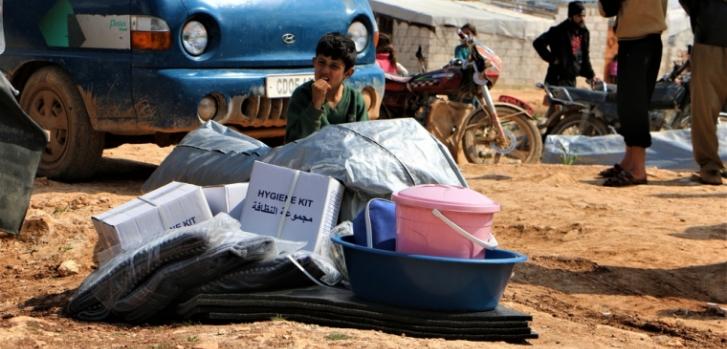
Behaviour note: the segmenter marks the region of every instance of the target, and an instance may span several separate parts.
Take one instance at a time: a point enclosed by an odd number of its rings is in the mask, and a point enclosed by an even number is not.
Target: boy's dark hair
[[[356,58],[357,54],[354,42],[349,38],[339,33],[328,33],[320,38],[316,48],[316,56],[321,55],[330,57],[333,59],[341,59],[344,63],[346,71],[355,65]]]
[[[477,36],[477,31],[475,26],[469,23],[465,23],[460,29],[464,31],[466,29],[467,29],[475,36]]]

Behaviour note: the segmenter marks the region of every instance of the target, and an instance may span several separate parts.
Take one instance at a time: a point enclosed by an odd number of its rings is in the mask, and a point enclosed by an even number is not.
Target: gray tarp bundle
[[[311,287],[270,292],[258,292],[250,294],[214,294],[202,293],[177,306],[178,318],[216,322],[239,322],[266,321],[275,316],[281,316],[288,320],[319,324],[325,326],[373,330],[410,337],[439,338],[458,340],[493,340],[517,342],[539,337],[529,326],[532,316],[508,308],[501,304],[492,310],[481,312],[462,312],[426,311],[372,303],[357,298],[350,290],[338,288],[320,287]]]
[[[0,230],[14,234],[18,233],[22,225],[28,206],[35,176],[47,139],[41,128],[23,112],[13,95],[14,90],[4,75],[0,74],[0,212]]]
[[[143,189],[145,193],[160,187],[172,181],[176,181],[200,185],[210,185],[225,184],[248,181],[254,161],[270,151],[269,147],[256,139],[246,136],[215,122],[207,122],[196,130],[187,134],[144,184]]]
[[[545,143],[544,153],[542,159],[542,163],[563,163],[564,156],[573,156],[576,164],[597,164],[610,165],[618,162],[622,159],[624,152],[623,138],[618,134],[594,137],[553,135],[548,136]],[[692,156],[691,134],[689,129],[652,132],[652,146],[647,149],[647,166],[676,170],[697,170],[698,166]],[[720,145],[720,157],[727,164],[727,125],[720,124],[717,132]]]
[[[350,220],[372,197],[388,197],[394,192],[413,185],[434,183],[467,186],[466,182],[447,149],[414,119],[404,118],[327,126],[310,136],[270,150],[259,142],[213,122],[209,122],[188,135],[177,148],[184,147],[184,151],[174,150],[165,160],[145,184],[143,190],[149,191],[176,180],[199,185],[234,183],[248,181],[254,160],[330,176],[342,182],[346,190],[339,220]],[[214,168],[214,173],[206,168],[201,164]],[[241,147],[234,153],[235,146]],[[185,173],[181,178],[177,173]]]

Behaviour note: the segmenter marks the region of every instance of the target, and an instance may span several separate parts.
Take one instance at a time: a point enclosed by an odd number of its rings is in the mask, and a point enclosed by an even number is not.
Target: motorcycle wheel
[[[691,127],[691,104],[687,104],[684,109],[679,112],[672,122],[671,129],[683,129]]]
[[[564,135],[574,135],[597,136],[606,135],[611,133],[606,123],[599,119],[591,117],[582,120],[581,114],[575,114],[564,117],[558,124],[557,123],[549,134]]]
[[[498,149],[494,144],[494,133],[488,113],[481,109],[472,116],[465,127],[462,139],[462,147],[465,157],[470,163],[483,164],[510,163],[533,163],[538,162],[542,153],[542,140],[537,125],[522,110],[517,107],[499,104],[496,109],[506,135],[513,145],[507,149]]]

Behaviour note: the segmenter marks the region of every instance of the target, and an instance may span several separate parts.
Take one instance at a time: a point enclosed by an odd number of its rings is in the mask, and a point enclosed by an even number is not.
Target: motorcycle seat
[[[593,91],[588,89],[580,88],[569,87],[565,87],[564,90],[566,90],[574,102],[583,102],[591,104],[594,104],[606,102],[608,98],[608,92],[598,91]],[[564,92],[563,94],[558,97],[568,100]]]
[[[409,90],[408,85],[412,78],[411,76],[402,76],[385,73],[385,90],[393,92],[401,92]]]
[[[408,83],[412,78],[412,76],[402,76],[393,74],[385,73],[385,79],[400,83]]]

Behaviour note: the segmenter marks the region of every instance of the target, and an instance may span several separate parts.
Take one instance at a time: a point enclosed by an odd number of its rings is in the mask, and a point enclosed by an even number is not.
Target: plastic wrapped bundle
[[[209,121],[185,136],[182,140],[153,173],[143,186],[143,191],[148,192],[174,181],[183,182],[202,186],[245,182],[249,181],[253,162],[270,151],[268,146],[259,141],[213,121]]]
[[[413,118],[398,119],[330,125],[307,137],[271,150],[261,143],[211,121],[189,134],[167,158],[143,186],[144,191],[150,191],[173,180],[199,185],[207,185],[233,183],[248,181],[255,160],[304,171],[330,176],[342,182],[347,189],[344,198],[339,221],[352,219],[369,200],[376,197],[387,198],[394,192],[417,184],[447,184],[468,186],[448,150]]]
[[[466,181],[460,172],[447,148],[438,141],[413,118],[398,119],[330,125],[307,137],[274,149],[259,161],[334,177],[347,187],[338,221],[350,220],[374,197],[388,198],[393,192],[419,184],[445,184],[467,186]]]
[[[171,231],[140,247],[117,256],[100,266],[97,270],[87,277],[71,298],[67,310],[70,315],[81,320],[102,320],[110,317],[116,303],[132,294],[139,284],[151,277],[159,270],[179,262],[208,254],[223,246],[227,246],[235,241],[250,240],[250,236],[239,230],[239,222],[225,214],[220,214],[211,220],[192,226]],[[140,289],[151,289],[149,281]],[[184,276],[196,278],[201,276],[192,274]],[[269,249],[273,248],[272,240],[269,240]],[[224,269],[220,275],[230,270]]]
[[[184,298],[188,299],[200,294],[226,294],[262,292],[311,286],[315,283],[308,277],[310,276],[327,284],[336,284],[342,276],[333,266],[322,258],[308,251],[300,251],[289,256],[297,262],[297,267],[288,256],[279,256],[274,259],[251,264],[233,271],[213,281],[189,291]],[[298,266],[303,268],[309,276],[305,275]]]
[[[273,238],[237,231],[239,232],[226,234],[225,238],[211,247],[201,255],[168,265],[155,272],[151,277],[128,295],[113,305],[113,314],[130,322],[139,322],[150,319],[170,304],[187,289],[202,285],[242,266],[261,261],[270,257],[274,251]]]

